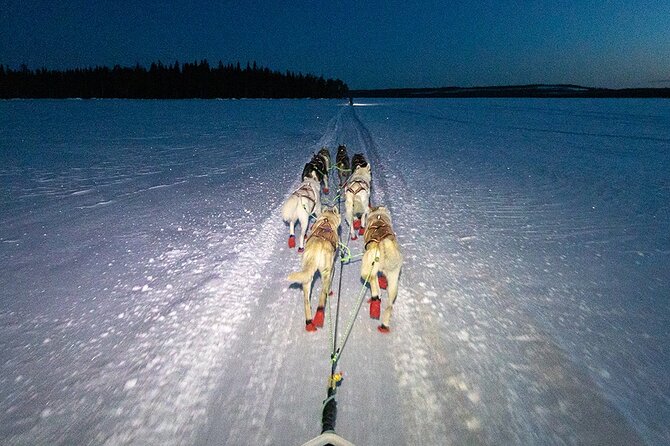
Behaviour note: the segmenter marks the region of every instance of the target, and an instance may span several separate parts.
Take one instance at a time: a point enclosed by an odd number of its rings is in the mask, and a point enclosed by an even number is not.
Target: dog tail
[[[397,241],[388,238],[381,241],[378,246],[380,260],[382,260],[383,268],[390,270],[400,269],[403,261],[402,255],[397,245]]]
[[[295,282],[304,283],[309,282],[312,278],[313,277],[313,273],[310,274],[310,272],[305,270],[297,272],[293,272],[288,275],[288,280],[293,283]]]
[[[378,243],[371,243],[370,248],[365,251],[362,261],[361,270],[361,276],[363,280],[369,277],[375,277],[379,271],[389,271],[400,270],[403,260],[402,255],[397,247],[397,241],[389,239],[385,239]]]
[[[294,221],[296,218],[297,210],[300,203],[300,199],[294,195],[291,195],[288,199],[284,204],[281,211],[283,220],[287,222]]]
[[[302,271],[293,272],[288,275],[288,280],[291,282],[298,282],[303,284],[311,282],[317,270],[323,271],[323,265],[324,259],[319,260],[313,251],[306,249],[302,261]]]
[[[361,278],[364,280],[373,280],[376,276],[379,269],[379,260],[380,252],[375,246],[370,249],[366,250],[363,256],[361,264]]]

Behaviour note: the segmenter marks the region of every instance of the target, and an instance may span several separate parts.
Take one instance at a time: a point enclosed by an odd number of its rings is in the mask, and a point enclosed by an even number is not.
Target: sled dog
[[[303,167],[302,178],[311,175],[315,176],[319,182],[323,182],[324,188],[324,193],[329,193],[328,182],[328,170],[330,166],[330,157],[327,148],[323,147],[318,153],[314,154],[309,162]]]
[[[321,183],[323,176],[323,165],[321,160],[318,160],[318,163],[314,158],[307,163],[306,163],[303,169],[302,176],[301,178],[312,177],[317,180],[317,182]]]
[[[342,220],[336,207],[324,209],[313,225],[312,230],[307,240],[302,259],[302,271],[290,273],[288,277],[288,281],[301,283],[304,295],[304,306],[306,326],[306,331],[314,331],[319,327],[323,327],[325,303],[331,286],[334,258],[339,240],[338,229]],[[317,270],[320,274],[322,286],[315,315],[312,320],[310,301],[309,301],[313,279]]]
[[[316,155],[317,157],[321,157],[325,166],[323,177],[323,192],[328,195],[329,192],[329,186],[328,175],[330,171],[331,160],[330,153],[327,147],[323,147]]]
[[[369,210],[370,200],[371,170],[370,165],[366,163],[364,167],[358,166],[349,178],[345,191],[345,219],[349,227],[350,236],[352,240],[358,239],[355,230],[359,229],[359,234],[363,234]],[[359,221],[353,222],[355,216],[360,216],[360,228],[358,225]]]
[[[381,332],[388,332],[394,304],[397,297],[399,277],[403,260],[398,244],[396,236],[393,231],[390,214],[387,208],[380,206],[370,210],[368,218],[368,224],[364,233],[365,248],[361,268],[361,277],[365,280],[369,280],[372,297],[370,303],[370,318],[379,319],[381,310],[380,289],[379,281],[384,278],[387,282],[388,298],[381,324],[377,329]],[[377,275],[380,271],[384,276],[378,280]]]
[[[282,207],[282,219],[289,224],[289,235],[288,244],[289,248],[294,248],[296,244],[295,235],[295,224],[298,220],[300,224],[300,235],[298,241],[298,252],[302,252],[304,248],[304,240],[307,230],[310,217],[313,213],[318,217],[321,211],[320,192],[320,186],[318,181],[312,174],[308,174],[304,179],[299,188],[291,194]]]
[[[368,165],[368,163],[363,154],[360,153],[354,154],[351,160],[351,168],[354,172],[356,168],[360,166],[360,167],[364,167]]]
[[[336,164],[339,180],[339,184],[341,188],[344,185],[351,172],[350,160],[348,155],[346,145],[339,145],[337,151],[336,160]]]

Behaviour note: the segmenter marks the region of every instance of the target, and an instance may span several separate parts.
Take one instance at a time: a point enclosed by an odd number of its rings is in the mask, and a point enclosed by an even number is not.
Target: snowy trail
[[[212,408],[218,419],[202,438],[207,444],[243,444],[299,444],[319,434],[322,403],[326,392],[326,381],[330,372],[329,358],[331,345],[328,318],[323,329],[315,333],[304,332],[300,287],[287,287],[286,277],[291,270],[299,269],[299,255],[282,247],[278,249],[276,261],[267,267],[262,275],[274,283],[259,295],[259,307],[255,317],[241,331],[248,334],[233,349],[240,362],[228,367]],[[359,444],[387,444],[402,441],[396,428],[403,409],[394,396],[395,380],[386,341],[376,330],[376,321],[367,320],[367,308],[365,304],[353,326],[352,333],[339,365],[345,375],[345,381],[338,392],[338,432]],[[333,153],[337,144],[357,145],[360,127],[348,108],[343,108],[335,115],[314,149],[327,145]],[[352,322],[352,312],[361,289],[359,262],[344,266],[339,333],[340,344],[348,324]],[[370,148],[369,141],[361,141],[356,151],[367,152]],[[321,285],[318,279],[312,295],[315,300]],[[239,374],[240,370],[254,370],[251,376]],[[281,296],[277,301],[277,289],[283,289]],[[350,245],[359,249],[360,240]],[[337,279],[332,286],[337,293]],[[335,302],[331,302],[331,310],[335,311]],[[231,412],[230,407],[240,408]],[[335,195],[334,188],[329,200]]]
[[[286,247],[287,229],[279,217],[281,204],[298,183],[302,166],[319,147],[346,144],[350,153],[365,152],[373,168],[373,203],[389,206],[405,261],[390,334],[379,334],[364,302],[339,365],[345,378],[338,392],[337,433],[357,444],[638,444],[665,444],[667,432],[667,314],[655,297],[667,295],[667,240],[658,237],[668,229],[668,154],[661,148],[670,135],[662,124],[670,111],[654,102],[639,104],[532,101],[388,101],[349,107],[335,101],[72,101],[4,103],[1,178],[9,185],[1,197],[0,268],[0,438],[10,444],[300,444],[318,434],[330,363],[329,325],[313,334],[304,331],[301,290],[285,278],[300,266],[300,255]],[[359,261],[344,265],[340,330],[342,336],[361,288]],[[28,118],[46,106],[55,123],[48,130]],[[354,255],[363,249],[361,238],[348,242]],[[647,184],[631,181],[632,172],[651,178]]]

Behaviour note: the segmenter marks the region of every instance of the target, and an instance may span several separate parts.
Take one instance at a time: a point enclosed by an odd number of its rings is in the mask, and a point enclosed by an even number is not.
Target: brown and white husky
[[[371,209],[368,216],[367,225],[364,234],[365,248],[361,268],[361,278],[369,281],[372,297],[370,303],[370,318],[379,319],[381,311],[380,288],[379,282],[384,277],[387,283],[388,299],[382,319],[381,325],[377,328],[381,332],[388,332],[394,304],[398,293],[399,277],[403,261],[395,233],[393,231],[390,214],[387,208],[381,206]],[[377,273],[382,273],[383,276],[378,282]]]
[[[342,219],[336,207],[324,209],[313,225],[311,232],[306,242],[302,260],[302,271],[290,273],[288,277],[288,281],[301,283],[303,288],[306,331],[314,331],[319,327],[323,327],[326,300],[331,286],[333,266],[335,255],[339,241],[338,230]],[[310,300],[309,300],[314,276],[317,270],[320,274],[322,285],[316,312],[312,320]]]

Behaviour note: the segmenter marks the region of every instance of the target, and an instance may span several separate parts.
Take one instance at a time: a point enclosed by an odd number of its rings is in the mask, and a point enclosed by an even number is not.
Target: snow
[[[347,144],[350,154],[364,151],[373,168],[373,202],[389,205],[406,262],[389,335],[379,334],[364,302],[338,366],[345,375],[338,392],[337,433],[356,444],[670,444],[670,282],[670,103],[660,100],[461,99],[357,100],[353,108],[340,101],[281,100],[277,101],[0,101],[0,438],[8,444],[298,444],[318,435],[330,364],[330,319],[318,333],[305,333],[301,290],[285,278],[299,267],[299,254],[287,248],[288,231],[278,210],[298,183],[303,164],[321,145]],[[354,261],[342,269],[340,337],[351,322],[361,287],[358,262]],[[362,238],[348,242],[353,255],[362,250]]]

